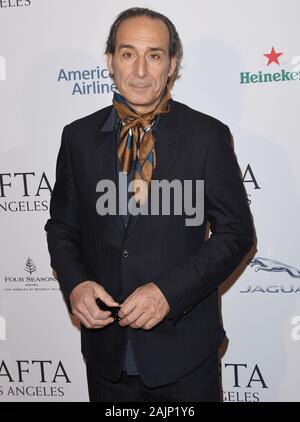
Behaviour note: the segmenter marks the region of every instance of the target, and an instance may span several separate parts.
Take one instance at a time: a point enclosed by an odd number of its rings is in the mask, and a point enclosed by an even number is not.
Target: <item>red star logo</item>
[[[282,52],[280,53],[276,53],[274,47],[272,47],[272,49],[270,53],[268,54],[264,54],[264,56],[268,58],[268,62],[267,65],[269,65],[274,62],[275,63],[280,64],[278,58],[279,57],[284,54]]]

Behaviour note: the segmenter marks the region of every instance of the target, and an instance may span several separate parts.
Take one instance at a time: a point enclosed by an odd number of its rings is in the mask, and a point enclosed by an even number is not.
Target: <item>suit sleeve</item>
[[[175,323],[179,318],[190,310],[195,305],[216,289],[233,271],[241,262],[253,245],[254,233],[251,215],[244,186],[242,181],[240,169],[231,142],[231,135],[227,126],[221,125],[211,141],[206,162],[204,184],[204,201],[205,219],[210,222],[211,235],[208,239],[195,254],[189,256],[178,265],[163,274],[154,281],[166,297],[171,310],[167,317]]]
[[[45,229],[47,233],[47,241],[51,262],[51,266],[56,273],[62,291],[65,297],[69,310],[71,310],[69,300],[69,296],[73,288],[81,282],[89,280],[90,276],[81,259],[80,240],[81,235],[80,230],[80,206],[75,186],[69,148],[70,126],[66,126],[63,131],[60,148],[57,159],[56,170],[56,180],[52,194],[50,204],[50,218],[45,225]]]

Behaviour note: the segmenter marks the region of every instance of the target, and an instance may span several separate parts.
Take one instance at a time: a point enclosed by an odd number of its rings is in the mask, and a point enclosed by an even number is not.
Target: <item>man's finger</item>
[[[148,315],[144,313],[143,314],[131,323],[129,324],[131,328],[137,329],[141,328],[149,322],[149,321],[153,319]]]
[[[140,309],[136,307],[128,314],[121,319],[119,323],[120,323],[121,326],[125,326],[133,323],[139,318],[140,318],[143,313],[144,312]],[[120,317],[120,312],[119,315]]]
[[[110,311],[106,311],[100,310],[93,298],[88,297],[88,299],[84,301],[78,310],[78,311],[82,313],[89,322],[91,324],[96,320],[101,323],[101,320],[105,320],[111,313]]]
[[[73,311],[73,313],[86,328],[91,328],[91,325],[90,324],[83,314],[78,311]]]
[[[79,307],[77,308],[77,312],[84,317],[84,318],[88,323],[90,326],[94,326],[95,324],[100,325],[102,325],[104,321],[105,321],[111,316],[111,312],[109,311],[102,311],[98,308],[96,304],[92,303],[90,305],[88,304],[83,304]]]
[[[122,318],[127,316],[135,309],[137,305],[135,301],[133,300],[131,301],[126,302],[128,303],[123,302],[123,305],[122,303],[121,308],[118,314]]]
[[[147,330],[149,330],[156,326],[160,321],[158,321],[152,318],[148,321],[142,326],[142,329]]]
[[[113,298],[113,297],[108,294],[103,288],[98,288],[95,294],[95,300],[98,296],[106,305],[111,306],[120,306],[120,304],[116,301]]]
[[[75,314],[79,319],[81,322],[85,327],[90,329],[102,328],[107,325],[113,322],[114,322],[114,319],[111,317],[107,317],[109,318],[99,320],[93,319],[92,319],[89,317],[86,318],[86,316],[84,314],[77,311]]]
[[[105,320],[100,324],[95,323],[94,327],[93,325],[92,328],[103,328],[108,325],[109,325],[114,322],[114,319],[111,317],[110,317],[106,320]]]

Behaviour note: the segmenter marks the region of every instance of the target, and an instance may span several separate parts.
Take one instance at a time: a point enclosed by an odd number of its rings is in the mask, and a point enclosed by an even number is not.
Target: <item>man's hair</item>
[[[108,38],[107,38],[105,54],[115,54],[116,38],[116,34],[119,27],[122,22],[127,19],[137,17],[143,16],[151,18],[160,20],[165,23],[169,31],[169,57],[171,58],[176,57],[176,66],[175,71],[169,83],[173,84],[175,80],[179,78],[179,72],[181,60],[183,55],[182,44],[175,26],[166,16],[160,13],[147,8],[133,7],[135,8],[130,8],[120,13],[115,20],[111,26]]]

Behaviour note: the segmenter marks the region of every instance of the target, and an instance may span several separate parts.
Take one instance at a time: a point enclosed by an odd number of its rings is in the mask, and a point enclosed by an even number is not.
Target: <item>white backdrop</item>
[[[298,31],[300,4],[297,0],[254,0],[250,3],[233,0],[191,0],[185,3],[168,0],[139,1],[63,0],[0,0],[0,219],[1,223],[0,292],[0,401],[88,401],[84,362],[80,353],[79,332],[70,319],[56,281],[52,275],[43,227],[49,215],[50,191],[54,184],[55,165],[63,125],[111,103],[113,85],[108,76],[103,52],[110,25],[120,11],[133,6],[146,6],[166,14],[175,24],[182,39],[184,50],[182,77],[174,86],[173,98],[220,119],[231,128],[255,223],[258,240],[258,254],[235,284],[224,292],[222,298],[223,320],[230,341],[222,360],[224,401],[300,401],[300,309],[299,206],[300,181],[299,158],[299,123],[300,49]]]

